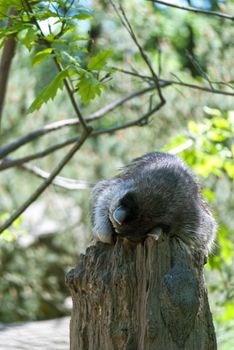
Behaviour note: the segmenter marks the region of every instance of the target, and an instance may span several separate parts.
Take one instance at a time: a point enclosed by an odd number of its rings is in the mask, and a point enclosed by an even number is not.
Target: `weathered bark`
[[[87,249],[86,254],[81,256],[80,265],[67,274],[67,284],[71,291],[73,302],[73,308],[70,329],[71,350],[153,350],[157,349],[162,350],[211,350],[216,349],[216,340],[203,277],[204,256],[199,255],[192,257],[184,243],[175,238],[164,236],[158,242],[149,237],[144,244],[126,245],[119,239],[114,246],[99,243]]]

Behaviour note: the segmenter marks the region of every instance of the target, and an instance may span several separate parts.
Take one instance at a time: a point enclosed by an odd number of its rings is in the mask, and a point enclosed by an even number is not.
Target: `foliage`
[[[168,145],[166,149],[168,150],[172,147],[181,147],[186,142],[191,141],[192,149],[189,148],[182,152],[181,154],[186,160],[189,165],[193,167],[195,172],[202,177],[207,178],[213,174],[219,177],[224,173],[229,177],[231,181],[234,180],[234,165],[233,161],[234,155],[233,141],[234,123],[234,111],[228,111],[224,113],[217,109],[208,108],[205,105],[204,110],[206,116],[203,121],[197,122],[190,120],[188,123],[188,130],[186,134],[177,136],[170,145]],[[208,199],[212,199],[212,195],[211,197]]]
[[[69,313],[65,301],[65,297],[70,295],[64,284],[64,277],[66,270],[72,266],[76,258],[75,244],[74,239],[71,235],[65,235],[60,233],[54,236],[41,237],[40,239],[28,247],[22,246],[17,239],[10,242],[0,239],[1,258],[0,263],[1,278],[0,293],[0,318],[1,322],[11,322],[59,317]]]
[[[206,187],[203,191],[204,194],[216,210],[217,214],[220,212],[217,188],[217,182],[225,179],[233,184],[234,176],[234,159],[233,146],[234,124],[234,112],[230,111],[224,112],[204,106],[205,117],[201,122],[189,121],[187,132],[177,136],[166,148],[166,150],[183,148],[186,143],[191,146],[183,150],[180,154],[195,172],[205,180]],[[216,246],[208,261],[208,267],[216,277],[212,280],[210,275],[207,276],[209,283],[209,288],[211,293],[215,299],[211,299],[213,309],[218,332],[218,338],[222,339],[224,330],[223,324],[226,324],[227,334],[227,338],[225,342],[230,342],[230,348],[232,343],[231,336],[229,341],[228,334],[228,330],[233,321],[234,315],[234,303],[233,299],[234,293],[234,278],[233,274],[234,250],[234,230],[231,229],[232,223],[231,219],[227,223],[221,222],[221,217],[218,217],[219,227]],[[226,212],[232,219],[232,208],[225,207]],[[227,344],[223,348],[229,348]],[[222,332],[220,331],[221,326]]]
[[[109,71],[106,68],[107,60],[111,55],[111,50],[109,49],[99,52],[96,56],[90,57],[85,45],[90,39],[81,35],[82,28],[74,35],[77,28],[82,27],[81,22],[92,18],[92,14],[89,8],[84,6],[78,5],[79,1],[63,1],[59,0],[55,1],[16,1],[14,2],[1,2],[0,15],[2,20],[9,16],[10,9],[14,8],[15,12],[10,15],[11,26],[2,27],[0,30],[0,47],[4,44],[8,37],[13,35],[17,36],[19,42],[27,48],[31,53],[32,64],[35,65],[52,58],[58,66],[60,70],[49,85],[45,87],[41,93],[36,98],[31,105],[28,112],[31,113],[39,108],[50,99],[54,99],[59,89],[64,88],[63,80],[72,78],[74,87],[75,87],[83,103],[87,104],[98,95],[100,95],[102,90],[106,88],[101,75],[103,71]],[[47,20],[47,29],[43,29],[43,25]],[[53,19],[52,24],[49,23]]]
[[[24,232],[20,227],[23,219],[19,218],[18,219],[14,221],[11,231],[10,229],[5,229],[1,236],[1,239],[8,243],[12,242],[24,234]],[[9,215],[6,213],[1,215],[0,216],[0,220],[3,221],[7,219]]]

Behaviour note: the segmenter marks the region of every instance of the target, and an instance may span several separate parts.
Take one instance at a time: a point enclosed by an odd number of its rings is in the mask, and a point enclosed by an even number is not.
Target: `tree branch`
[[[40,196],[53,181],[55,178],[61,171],[64,167],[77,151],[83,144],[88,137],[91,132],[92,128],[88,129],[85,129],[79,140],[70,150],[54,169],[49,176],[36,190],[15,212],[0,226],[0,233],[1,233],[11,225],[29,206]]]
[[[161,4],[166,6],[176,8],[182,10],[193,12],[195,13],[207,15],[216,16],[233,21],[234,20],[234,16],[231,16],[231,15],[219,12],[206,10],[198,9],[193,7],[177,5],[172,3],[169,3],[165,1],[153,0],[146,0],[155,3]]]
[[[61,188],[63,188],[67,190],[89,190],[94,187],[95,184],[93,183],[88,182],[84,180],[78,180],[67,178],[60,176],[56,176],[53,181],[52,184]],[[47,179],[50,175],[51,174],[47,172],[38,167],[31,164],[23,164],[18,167],[40,178]],[[192,146],[194,142],[190,139],[188,140],[182,144],[168,151],[169,153],[174,154],[178,154],[186,150]]]
[[[76,136],[65,141],[52,146],[40,152],[32,154],[28,156],[16,159],[5,158],[0,164],[0,171],[8,169],[28,162],[37,159],[42,158],[64,147],[72,144],[79,141],[80,137]],[[153,108],[148,111],[140,117],[136,119],[121,125],[103,129],[93,131],[88,137],[95,137],[99,135],[113,133],[120,130],[123,130],[130,127],[137,126],[141,126],[146,125],[150,117],[163,106],[162,101]]]
[[[5,156],[22,146],[50,132],[57,130],[61,128],[79,124],[79,121],[75,118],[52,123],[47,125],[9,144],[4,147],[0,148],[0,158],[7,157]],[[100,118],[109,112],[128,101],[145,93],[152,91],[156,87],[153,85],[146,88],[137,91],[113,102],[93,113],[86,120],[87,124]],[[19,159],[10,161],[6,158],[0,165],[0,171],[16,165],[46,156],[51,153],[66,146],[76,142],[78,138],[74,136],[74,138],[59,144],[53,146],[49,148],[44,151],[36,153],[36,154]],[[209,93],[220,94],[228,96],[234,96],[233,92],[224,91],[216,89],[211,89],[204,86],[200,86],[179,81],[169,80],[163,79],[159,79],[160,84],[163,88],[172,85],[178,85],[184,87],[189,87],[189,88],[208,92]],[[138,74],[127,70],[117,69],[123,73],[132,75],[136,75]],[[146,77],[150,80],[153,78],[149,76],[143,76]],[[116,128],[116,130],[120,130],[121,126]],[[123,128],[126,128],[126,124]],[[140,79],[142,76],[139,75]]]
[[[67,178],[60,176],[56,176],[52,182],[53,185],[63,188],[67,190],[83,190],[90,189],[96,184],[86,181],[82,180],[78,180]],[[50,175],[51,174],[31,164],[23,164],[18,167],[40,178],[47,179],[49,178]]]
[[[6,157],[10,153],[14,151],[20,147],[28,143],[36,140],[36,139],[49,133],[60,129],[62,128],[79,124],[79,120],[76,118],[72,118],[74,119],[69,119],[52,123],[47,125],[28,134],[0,148],[0,158]],[[90,123],[96,120],[101,118],[109,112],[115,109],[131,99],[135,98],[155,89],[155,86],[152,86],[145,88],[132,93],[109,104],[97,111],[93,113],[88,117],[85,120],[86,123]]]

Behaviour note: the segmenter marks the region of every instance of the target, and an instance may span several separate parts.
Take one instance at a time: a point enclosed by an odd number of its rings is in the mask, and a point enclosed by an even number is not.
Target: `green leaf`
[[[80,13],[71,17],[74,19],[82,20],[91,19],[93,16],[91,14],[85,13]]]
[[[107,49],[107,50],[99,52],[97,55],[91,58],[88,64],[88,69],[93,70],[98,70],[98,71],[102,70],[105,65],[106,65],[107,61],[108,58],[112,55],[112,51],[111,49]]]
[[[80,80],[78,84],[78,91],[82,101],[85,104],[87,104],[97,96],[100,96],[102,91],[102,90],[106,89],[106,86],[102,84],[94,77],[90,74],[86,74],[80,78]]]
[[[201,159],[200,163],[198,163],[194,164],[194,168],[195,172],[196,172],[203,177],[206,178],[211,174],[216,174],[214,175],[220,176],[222,172],[223,162],[223,160],[217,155],[211,155],[207,156],[203,156],[203,159]]]
[[[192,120],[189,120],[188,123],[188,127],[189,131],[197,135],[200,135],[203,131],[204,128],[203,125],[196,122]]]
[[[232,160],[226,160],[224,163],[224,169],[225,169],[227,173],[230,178],[234,179],[234,161]]]
[[[5,229],[0,236],[0,241],[1,239],[4,241],[9,243],[13,241],[24,233],[23,230],[20,229],[20,227],[22,223],[22,218],[20,217],[14,221],[12,226],[11,229]],[[4,213],[0,215],[0,222],[2,223],[8,219],[10,215],[9,213]]]
[[[53,18],[59,18],[59,15],[55,12],[54,12],[51,10],[44,8],[43,7],[43,11],[36,14],[37,20],[41,20],[40,21],[48,19],[52,17]],[[29,17],[31,17],[35,16],[34,14]]]
[[[36,39],[37,39],[37,34],[35,29],[31,27],[27,29],[25,29],[19,32],[18,37],[21,43],[26,46],[26,48],[30,51],[32,48]]]
[[[225,312],[221,315],[221,319],[225,322],[230,321],[228,320],[233,320],[234,318],[234,304],[232,302],[229,302],[225,303]]]
[[[54,99],[58,91],[58,90],[63,88],[63,81],[67,76],[69,71],[65,70],[60,72],[59,72],[51,83],[43,89],[33,102],[29,108],[28,113],[31,113],[36,110],[40,109],[41,106],[46,103],[51,99]]]
[[[212,119],[212,123],[214,127],[219,128],[224,130],[228,130],[229,129],[229,125],[228,120],[222,117],[216,117]]]
[[[53,49],[52,48],[48,48],[46,49],[41,51],[36,54],[32,59],[32,65],[35,66],[40,63],[45,59],[52,53]]]
[[[233,158],[234,158],[234,144],[231,145],[231,150]]]
[[[209,139],[216,142],[221,142],[226,140],[227,138],[224,132],[213,128],[212,130],[208,131],[206,135],[208,139]]]
[[[73,65],[78,65],[79,67],[79,62],[76,61],[75,57],[72,56],[66,51],[63,50],[58,53],[58,54],[62,59],[63,62],[69,63]]]
[[[46,35],[44,39],[49,42],[54,43],[55,42],[54,38],[55,40],[55,34],[51,33],[47,35]]]
[[[215,195],[213,191],[207,188],[205,189],[203,189],[202,192],[205,197],[210,201],[208,202],[213,202],[215,198]]]
[[[7,229],[3,231],[1,235],[1,239],[2,239],[7,242],[9,243],[13,241],[14,241],[14,237],[13,233],[8,230],[10,229]]]
[[[10,9],[11,8],[20,9],[22,8],[22,4],[21,0],[1,0],[0,3],[0,19],[4,19],[8,13],[8,12]]]

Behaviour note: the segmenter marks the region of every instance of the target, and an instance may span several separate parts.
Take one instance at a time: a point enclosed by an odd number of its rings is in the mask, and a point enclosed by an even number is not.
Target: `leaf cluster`
[[[107,60],[111,57],[112,53],[110,49],[98,52],[95,56],[90,56],[87,50],[89,38],[82,35],[83,27],[82,21],[86,21],[89,27],[92,16],[91,9],[79,5],[79,1],[57,1],[16,1],[13,3],[9,1],[2,3],[0,7],[0,13],[3,24],[0,30],[0,46],[3,46],[7,39],[12,36],[30,51],[33,67],[44,61],[50,61],[52,58],[56,64],[60,66],[60,71],[55,75],[53,79],[41,92],[35,99],[29,108],[29,113],[39,109],[43,104],[47,103],[50,99],[54,99],[60,89],[64,87],[64,79],[68,79],[72,87],[74,95],[77,92],[83,104],[87,104],[97,96],[100,96],[102,91],[106,90],[105,79],[105,75],[109,75],[109,69],[106,68]],[[11,16],[7,14],[14,8],[14,12]]]
[[[218,330],[219,324],[227,323],[227,328],[234,316],[234,302],[233,304],[234,288],[233,266],[234,258],[234,237],[232,212],[234,207],[228,208],[227,200],[221,201],[220,195],[227,198],[228,194],[217,192],[218,183],[222,182],[222,187],[227,183],[233,184],[234,176],[234,148],[233,144],[234,126],[234,112],[230,111],[222,112],[218,109],[212,108],[204,106],[204,120],[197,122],[191,119],[188,123],[187,131],[182,133],[176,137],[166,147],[167,150],[179,148],[189,142],[190,147],[186,148],[180,154],[199,176],[205,180],[206,188],[202,191],[208,201],[212,204],[217,213],[216,215],[219,225],[216,244],[208,262],[208,268],[213,270],[212,275],[216,277],[209,281],[210,276],[208,274],[208,282],[210,289],[210,298],[213,305],[214,314]],[[227,215],[227,220],[222,220],[222,211],[225,211]],[[221,339],[223,335],[219,335]]]

